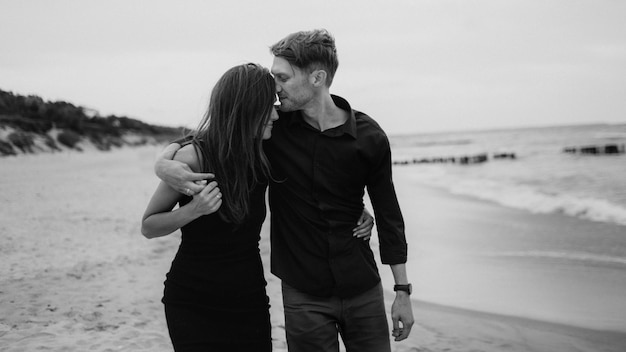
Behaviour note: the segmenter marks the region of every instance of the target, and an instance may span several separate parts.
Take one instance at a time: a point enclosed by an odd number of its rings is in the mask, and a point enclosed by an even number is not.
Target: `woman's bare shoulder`
[[[200,153],[193,144],[190,143],[180,148],[176,153],[173,159],[186,164],[195,172],[200,172],[200,162],[199,157]]]

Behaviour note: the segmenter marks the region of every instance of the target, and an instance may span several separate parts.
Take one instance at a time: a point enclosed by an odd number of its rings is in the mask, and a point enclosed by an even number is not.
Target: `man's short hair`
[[[302,31],[291,34],[270,47],[272,54],[277,57],[281,57],[297,68],[311,72],[318,69],[323,69],[327,74],[326,86],[330,86],[332,82],[339,63],[338,60],[334,37],[325,29],[316,29],[309,31]]]

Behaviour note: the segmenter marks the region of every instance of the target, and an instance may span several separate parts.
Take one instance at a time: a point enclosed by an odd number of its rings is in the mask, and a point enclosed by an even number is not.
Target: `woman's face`
[[[278,120],[279,117],[276,108],[272,108],[269,119],[267,121],[264,128],[263,136],[263,140],[266,140],[271,138],[272,134],[273,122],[277,120]]]

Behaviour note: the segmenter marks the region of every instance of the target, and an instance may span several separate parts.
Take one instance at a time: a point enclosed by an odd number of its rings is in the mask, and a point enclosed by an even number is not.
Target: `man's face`
[[[281,106],[280,111],[293,111],[302,109],[313,99],[313,91],[311,83],[309,81],[309,74],[297,68],[292,66],[289,62],[282,58],[275,56],[271,70],[276,83],[277,94],[280,100]]]

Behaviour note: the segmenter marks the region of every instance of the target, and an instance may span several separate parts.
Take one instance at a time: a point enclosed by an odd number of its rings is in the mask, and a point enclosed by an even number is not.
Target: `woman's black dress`
[[[271,327],[269,317],[269,300],[265,292],[266,283],[259,251],[260,230],[266,215],[265,194],[267,183],[256,186],[250,196],[250,211],[248,217],[237,227],[224,221],[215,213],[197,219],[182,228],[182,240],[166,279],[163,299],[168,327],[175,351],[271,351]],[[191,197],[186,197],[181,206],[190,201]]]

